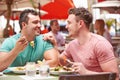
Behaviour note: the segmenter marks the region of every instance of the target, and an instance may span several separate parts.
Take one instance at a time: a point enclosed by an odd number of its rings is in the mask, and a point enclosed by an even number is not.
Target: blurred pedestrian
[[[95,22],[94,28],[95,28],[97,34],[98,34],[104,37],[111,43],[112,43],[111,35],[110,34],[106,26],[106,29],[105,27],[105,23],[103,19],[97,19]]]
[[[63,48],[65,45],[65,40],[63,36],[60,32],[60,27],[57,19],[54,19],[50,21],[50,25],[51,31],[48,33],[54,36],[57,44],[56,43],[56,48],[61,52],[62,52],[64,48]]]

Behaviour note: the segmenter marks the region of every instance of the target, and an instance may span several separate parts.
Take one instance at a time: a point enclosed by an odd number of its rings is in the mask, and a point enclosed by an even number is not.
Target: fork
[[[73,62],[68,59],[66,59],[67,65],[65,66],[70,67],[73,65]]]

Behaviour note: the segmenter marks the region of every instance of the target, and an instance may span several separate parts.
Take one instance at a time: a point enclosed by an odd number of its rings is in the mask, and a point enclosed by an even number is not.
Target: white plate
[[[67,74],[71,74],[75,72],[73,71],[50,71],[50,74],[54,75]]]
[[[25,70],[17,70],[18,67],[9,67],[8,69],[12,71],[14,73],[25,73]]]
[[[14,73],[25,74],[25,68],[24,70],[20,70],[16,69],[19,67],[9,67],[8,69],[12,71]],[[38,69],[37,67],[36,72]],[[24,68],[24,67],[23,66],[23,68]]]

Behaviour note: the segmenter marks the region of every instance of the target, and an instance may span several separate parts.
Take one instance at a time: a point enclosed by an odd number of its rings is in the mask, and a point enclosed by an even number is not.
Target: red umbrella
[[[40,19],[55,19],[53,18],[60,19],[66,19],[68,16],[68,9],[72,7],[74,7],[73,1],[71,0],[54,0],[54,2],[51,2],[41,7],[41,9],[49,13],[40,17],[42,18]]]

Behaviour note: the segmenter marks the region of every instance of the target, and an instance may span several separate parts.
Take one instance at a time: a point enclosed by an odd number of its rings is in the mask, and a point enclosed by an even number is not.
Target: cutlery
[[[73,62],[68,59],[66,59],[67,65],[65,66],[70,67],[72,67],[73,63]]]

